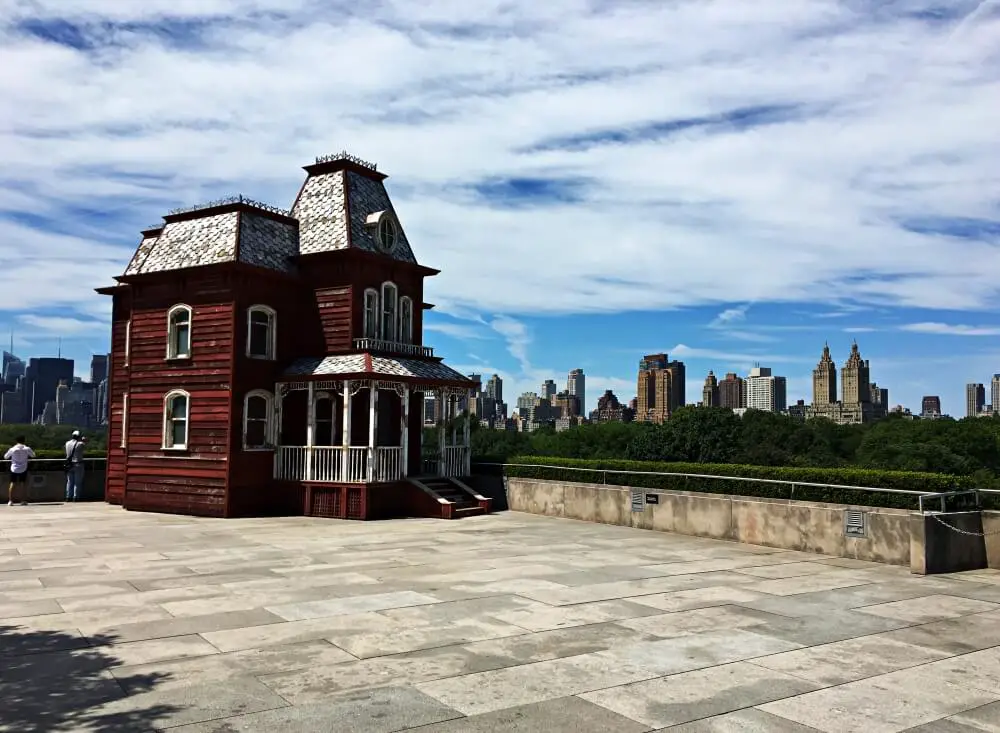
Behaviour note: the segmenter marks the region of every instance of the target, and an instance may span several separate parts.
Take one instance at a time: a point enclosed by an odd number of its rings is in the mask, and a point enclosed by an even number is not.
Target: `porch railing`
[[[417,356],[434,357],[433,348],[419,345],[380,339],[362,338],[360,339],[354,339],[354,349],[361,351],[365,351],[402,354]]]
[[[375,447],[374,481],[392,481],[397,480],[402,477],[401,463],[402,457],[402,447]]]
[[[364,483],[372,481],[392,481],[402,477],[402,447],[377,447],[374,452],[373,475],[369,476],[369,448],[361,446],[353,446],[346,448],[339,446],[281,446],[276,450],[275,478],[282,480],[353,483]]]
[[[453,446],[444,446],[444,452],[441,458],[444,476],[455,477],[466,475],[466,462],[465,458],[468,448],[464,446]]]

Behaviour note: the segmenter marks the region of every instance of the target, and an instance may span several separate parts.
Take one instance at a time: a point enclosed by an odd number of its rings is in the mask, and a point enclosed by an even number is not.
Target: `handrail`
[[[30,460],[29,465],[33,465],[39,463],[65,463],[66,459],[64,458],[34,458]],[[89,457],[85,456],[81,459],[85,462],[105,462],[108,460],[106,456],[95,457],[93,456]],[[0,463],[7,464],[11,463],[9,459],[0,458]]]
[[[479,462],[474,465],[487,466],[541,468],[590,472],[608,474],[619,474],[665,476],[706,479],[714,479],[738,482],[746,482],[820,488],[829,488],[921,496],[925,495],[925,492],[913,490],[883,488],[782,480],[707,474],[681,473],[627,470],[615,469],[597,469],[577,467],[539,464],[522,464]]]

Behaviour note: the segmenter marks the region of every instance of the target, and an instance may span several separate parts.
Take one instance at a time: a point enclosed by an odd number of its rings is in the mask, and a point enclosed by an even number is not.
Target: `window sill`
[[[247,358],[260,361],[275,361],[275,358],[269,355],[264,355],[246,353]]]
[[[165,359],[165,361],[191,361],[191,355],[189,354],[185,355],[172,356],[168,355]]]
[[[272,446],[267,446],[251,447],[244,445],[242,450],[245,452],[273,452],[276,448]]]
[[[189,453],[189,448],[185,445],[186,446],[172,447],[162,446],[161,451],[167,454],[185,455]]]

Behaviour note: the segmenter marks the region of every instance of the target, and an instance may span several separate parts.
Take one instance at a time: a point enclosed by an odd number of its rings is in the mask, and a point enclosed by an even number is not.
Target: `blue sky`
[[[170,209],[237,193],[288,206],[312,157],[343,148],[378,163],[419,260],[444,271],[429,283],[428,299],[437,304],[425,339],[459,368],[502,374],[511,397],[580,366],[588,373],[588,407],[606,387],[630,399],[638,357],[663,349],[688,363],[688,400],[697,400],[705,372],[744,371],[757,361],[788,377],[790,398],[810,398],[808,378],[825,340],[842,363],[854,337],[893,402],[917,408],[922,394],[940,394],[946,411],[962,413],[965,383],[999,373],[1000,157],[996,102],[1000,97],[1000,1],[712,0],[670,3],[569,0],[465,3],[385,1],[368,5],[312,0],[15,0],[0,7],[0,331],[14,331],[19,354],[54,355],[59,339],[83,372],[91,354],[108,348],[108,303],[91,291],[122,271],[143,229]]]

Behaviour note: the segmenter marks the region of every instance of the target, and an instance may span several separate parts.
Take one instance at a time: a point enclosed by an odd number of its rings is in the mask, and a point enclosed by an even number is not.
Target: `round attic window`
[[[397,226],[392,215],[386,212],[378,220],[376,235],[379,248],[386,252],[390,252],[395,248],[398,237],[398,233]]]

